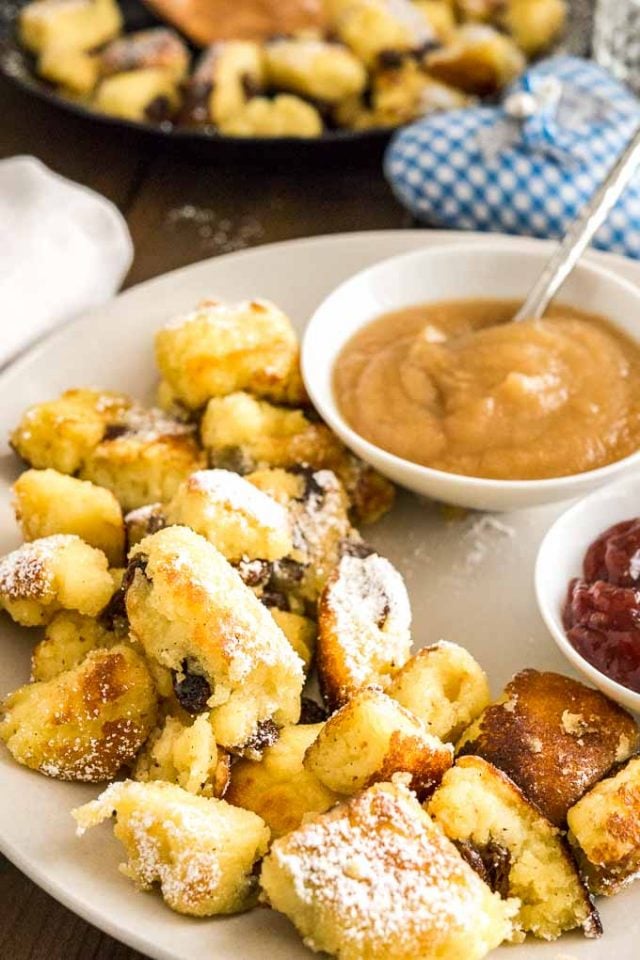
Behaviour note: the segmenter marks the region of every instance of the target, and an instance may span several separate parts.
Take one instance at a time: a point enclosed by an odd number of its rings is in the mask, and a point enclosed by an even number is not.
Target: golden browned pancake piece
[[[0,736],[17,762],[55,779],[98,783],[112,780],[123,765],[131,762],[155,726],[157,697],[152,678],[143,659],[129,645],[121,644],[108,649],[95,649],[79,664],[47,681],[26,684],[7,696],[0,707]]]
[[[394,774],[402,772],[409,774],[412,789],[422,800],[431,794],[453,762],[453,748],[428,732],[426,726],[416,717],[378,689],[372,687],[359,692],[328,719],[306,752],[304,760],[305,769],[313,773],[321,783],[337,794],[352,795],[376,782],[391,780]]]
[[[199,917],[236,913],[247,909],[255,903],[257,891],[256,864],[267,851],[269,830],[261,819],[251,812],[234,807],[220,799],[197,796],[172,783],[157,781],[141,783],[128,780],[110,784],[98,798],[72,811],[78,825],[77,835],[115,815],[114,835],[124,846],[128,860],[119,869],[141,890],[149,890],[157,884],[167,905],[178,913]]]
[[[401,575],[388,560],[374,553],[364,557],[344,555],[327,582],[320,599],[318,609],[318,631],[317,665],[320,688],[326,704],[334,710],[346,703],[356,692],[372,684],[383,686],[392,674],[409,660],[411,645],[411,612],[409,598]]]
[[[610,777],[603,780],[590,790],[568,813],[569,838],[589,887],[594,894],[609,896],[616,893],[625,885],[640,876],[640,757],[633,757]]]
[[[568,809],[615,764],[625,760],[639,748],[640,740],[638,728],[630,715],[599,692],[572,679],[558,674],[527,669],[519,673],[510,681],[500,699],[488,707],[463,735],[458,745],[458,754],[476,754],[503,770],[552,823],[561,827],[565,822]]]
[[[586,937],[599,937],[603,931],[600,920],[560,831],[545,819],[505,774],[479,757],[461,757],[452,769],[447,772],[429,804],[428,811],[436,820],[467,861],[491,887],[503,897],[515,899],[521,905],[514,922],[516,941],[528,933],[545,940],[554,940],[566,931],[581,927]]]
[[[235,806],[251,810],[261,817],[269,827],[273,838],[283,836],[298,828],[310,814],[320,814],[331,808],[340,798],[303,764],[305,753],[322,729],[322,723],[291,725],[283,728],[277,741],[265,749],[261,762],[242,758],[233,764],[229,786],[225,796],[226,800]]]
[[[222,0],[147,0],[147,4],[162,18],[172,23],[194,42],[203,46],[221,40],[264,40],[271,37],[324,28],[326,21],[323,0]]]
[[[518,908],[518,901],[502,901],[472,870],[406,787],[398,783],[378,783],[328,812],[305,821],[297,830],[275,841],[263,863],[260,881],[264,900],[291,920],[310,949],[348,960],[479,960],[513,933],[511,919]]]

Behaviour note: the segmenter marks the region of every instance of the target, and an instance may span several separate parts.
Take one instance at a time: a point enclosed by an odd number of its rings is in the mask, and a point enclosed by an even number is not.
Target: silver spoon
[[[628,144],[595,194],[571,225],[555,252],[548,262],[523,303],[513,318],[513,322],[540,318],[574,267],[597,230],[602,224],[640,164],[640,127],[638,127]]]

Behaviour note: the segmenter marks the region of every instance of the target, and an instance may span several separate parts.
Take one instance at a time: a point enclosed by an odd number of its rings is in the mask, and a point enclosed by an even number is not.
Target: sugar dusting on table
[[[199,207],[193,204],[185,204],[169,210],[166,216],[166,223],[170,229],[190,228],[195,231],[203,248],[224,253],[228,253],[247,248],[264,237],[264,227],[255,217],[244,216],[235,221],[220,215],[213,208]]]
[[[514,528],[504,523],[489,513],[476,519],[463,535],[469,546],[464,562],[466,568],[471,569],[482,564],[488,555],[507,540],[512,540],[515,536]]]
[[[456,542],[455,558],[446,572],[448,578],[466,580],[469,573],[505,550],[505,546],[515,541],[516,529],[491,514],[478,514],[460,510],[453,512],[439,504],[436,508],[445,515],[439,519],[439,530],[425,532],[423,527],[410,526],[405,532],[402,554],[396,560],[407,582],[420,579],[426,569],[438,564],[438,559],[444,541]]]

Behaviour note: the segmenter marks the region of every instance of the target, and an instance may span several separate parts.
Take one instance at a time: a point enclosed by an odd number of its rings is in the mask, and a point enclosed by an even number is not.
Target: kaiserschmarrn
[[[74,810],[79,833],[114,816],[114,833],[127,852],[121,870],[143,892],[157,887],[169,909],[193,917],[235,914],[263,904],[288,917],[309,947],[343,960],[479,960],[502,942],[556,938],[573,929],[595,938],[603,932],[594,897],[613,894],[640,875],[640,732],[632,716],[600,693],[567,676],[525,668],[515,675],[493,702],[484,668],[464,646],[443,640],[416,650],[409,593],[402,571],[383,555],[375,526],[369,544],[356,525],[378,519],[393,504],[393,486],[345,448],[313,410],[301,384],[298,341],[287,315],[271,302],[255,299],[229,305],[211,299],[162,328],[154,341],[160,379],[157,409],[121,393],[75,388],[29,407],[11,435],[11,445],[27,467],[14,484],[15,515],[25,542],[0,559],[0,610],[25,630],[24,683],[0,702],[0,743],[14,761],[49,778],[107,785],[100,796]],[[419,73],[430,61],[451,72],[484,56],[497,74],[509,35],[494,39],[491,24],[527,23],[522,0],[497,5],[459,0],[480,31],[466,30],[434,9],[447,0],[415,0],[420,16],[433,17],[446,46],[417,53],[385,0],[328,0],[339,28],[333,37],[227,43],[207,56],[222,86],[208,92],[220,114],[235,118],[238,99],[254,111],[259,100],[238,72],[245,68],[265,99],[275,80],[304,105],[333,82],[352,98],[365,97],[359,85],[372,69],[388,81],[386,110],[404,109],[390,78]],[[163,27],[139,39],[107,37],[112,6],[99,0],[89,16],[86,0],[70,0],[63,27],[81,40],[83,56],[100,59],[101,85],[127,76],[161,69],[176,82],[186,69],[181,41]],[[31,15],[32,47],[46,46],[47,16],[58,18],[58,0],[35,0],[47,8]],[[102,30],[107,47],[84,46]],[[403,57],[383,44],[392,36]],[[317,71],[298,55],[307,50]],[[556,0],[543,0],[550,18]]]

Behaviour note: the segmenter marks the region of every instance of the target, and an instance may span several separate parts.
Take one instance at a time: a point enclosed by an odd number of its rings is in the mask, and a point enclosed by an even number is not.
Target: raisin
[[[285,612],[290,612],[290,603],[288,597],[284,592],[273,590],[265,590],[260,597],[261,602],[268,608],[275,608]]]
[[[129,620],[126,609],[126,594],[134,579],[136,571],[140,571],[145,578],[149,558],[144,554],[137,554],[129,563],[125,571],[119,588],[115,591],[110,600],[99,615],[98,620],[107,630],[115,630],[119,626],[118,621],[123,624]]]
[[[589,900],[591,907],[588,918],[583,923],[583,933],[586,938],[594,939],[602,936],[604,931],[600,915],[596,907],[592,896],[589,894]]]
[[[273,563],[270,581],[270,585],[275,588],[286,589],[290,589],[298,584],[302,581],[305,569],[305,565],[299,562],[289,558],[283,558]]]
[[[319,506],[318,501],[324,500],[325,492],[324,488],[317,478],[319,472],[310,467],[298,465],[294,467],[290,468],[290,472],[298,475],[302,477],[304,481],[304,485],[302,493],[300,497],[295,499],[301,502],[310,502],[315,506]]]
[[[263,750],[272,745],[278,740],[279,735],[279,731],[275,723],[270,719],[258,722],[255,732],[244,745],[241,752],[260,754]]]
[[[173,683],[174,692],[179,703],[190,715],[196,715],[205,711],[212,692],[210,684],[205,677],[199,674],[189,672],[186,663],[183,663],[183,679],[179,680],[174,674]]]
[[[328,719],[329,713],[325,707],[313,700],[307,697],[302,697],[301,702],[301,711],[299,723],[302,725],[309,725],[323,722]]]
[[[511,857],[507,848],[493,841],[489,841],[486,845],[478,846],[468,841],[455,841],[455,845],[463,858],[485,882],[493,892],[497,892],[502,898],[507,898],[509,894],[509,877],[511,866]]]
[[[113,423],[107,425],[105,428],[102,439],[104,441],[112,441],[128,434],[130,430],[128,426],[122,423]]]
[[[202,126],[210,122],[209,109],[209,100],[213,85],[210,81],[192,81],[185,89],[182,106],[177,121],[179,125],[190,126]]]
[[[261,87],[254,77],[249,74],[243,74],[240,81],[244,95],[248,100],[258,96],[261,91]]]
[[[487,884],[488,878],[486,869],[484,863],[476,846],[469,841],[459,840],[454,840],[454,843],[460,854],[467,863],[481,878]]]
[[[172,112],[172,107],[170,99],[164,95],[159,95],[152,100],[146,107],[144,113],[146,119],[153,123],[162,123],[170,119]]]
[[[434,38],[424,42],[421,46],[412,51],[413,55],[417,60],[421,60],[430,54],[442,48],[442,43],[438,40]]]
[[[124,624],[128,619],[125,600],[126,596],[126,592],[120,587],[113,595],[105,607],[98,616],[98,622],[106,629],[112,631],[116,630],[120,624]]]
[[[166,519],[162,513],[151,513],[146,524],[146,531],[147,535],[153,534],[166,527],[167,523]]]
[[[378,66],[382,69],[397,69],[402,66],[406,58],[406,53],[402,51],[390,49],[380,51],[378,55]]]
[[[216,452],[212,457],[211,466],[229,470],[243,475],[253,471],[256,467],[255,463],[252,459],[241,446],[228,446]]]
[[[511,866],[511,857],[508,849],[497,843],[491,841],[479,851],[489,878],[489,887],[505,899],[509,893],[509,877]]]
[[[381,611],[378,615],[376,622],[377,629],[382,629],[386,622],[390,612],[390,606],[387,600],[385,600],[382,607]]]
[[[136,571],[140,571],[143,576],[148,579],[146,572],[148,564],[148,556],[139,552],[130,560],[123,576],[120,590],[125,596],[134,579]]]
[[[365,541],[351,538],[343,538],[339,543],[339,552],[340,556],[347,556],[364,559],[377,553],[375,549]]]

